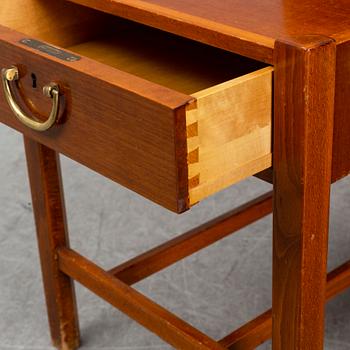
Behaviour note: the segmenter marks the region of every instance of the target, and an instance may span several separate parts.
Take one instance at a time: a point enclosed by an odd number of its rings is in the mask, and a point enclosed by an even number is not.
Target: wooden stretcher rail
[[[252,350],[272,337],[272,311],[270,309],[244,325],[227,336],[220,341],[220,344],[231,350]],[[350,287],[350,260],[329,273],[327,277],[327,284],[326,297],[327,301],[331,299],[346,289]]]
[[[331,299],[341,292],[350,287],[350,260],[338,267],[332,271],[327,275],[327,284],[326,295],[327,301]]]
[[[133,284],[202,249],[233,233],[246,226],[264,217],[272,212],[272,192],[269,192],[229,212],[171,240],[114,268],[108,271],[120,280],[129,285]]]
[[[177,348],[206,349],[252,350],[270,338],[272,327],[272,311],[268,310],[222,339],[218,343],[149,299],[137,291],[77,253],[71,249],[61,248],[58,252],[60,270],[89,289],[96,294],[150,330],[169,343]],[[327,301],[350,287],[350,260],[328,274],[327,279]]]
[[[124,313],[145,327],[176,348],[181,349],[222,350],[226,348],[179,318],[140,293],[127,285],[71,249],[62,248],[58,250],[59,266],[60,270]]]
[[[270,309],[242,326],[218,342],[227,349],[234,350],[250,350],[254,349],[266,341],[271,338],[272,332],[272,310]]]

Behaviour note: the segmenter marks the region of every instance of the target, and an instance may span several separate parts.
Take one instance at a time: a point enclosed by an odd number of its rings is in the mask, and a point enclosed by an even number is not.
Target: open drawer
[[[0,121],[45,145],[79,162],[173,211],[181,212],[208,196],[271,166],[271,138],[272,68],[255,61],[85,8],[62,0],[2,0],[0,7],[0,68],[15,66],[19,69],[19,80],[9,82],[11,97],[28,117],[43,122],[52,111],[52,100],[42,95],[42,87],[54,81],[59,87],[59,112],[55,124],[46,131],[33,130],[16,119],[5,98],[5,92],[0,91]]]

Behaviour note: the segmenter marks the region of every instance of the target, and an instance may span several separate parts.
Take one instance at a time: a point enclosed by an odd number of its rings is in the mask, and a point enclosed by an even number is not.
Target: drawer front
[[[8,68],[15,64],[20,70],[19,86],[14,86],[12,90],[17,90],[16,100],[27,113],[39,116],[48,116],[51,107],[50,100],[43,96],[42,87],[51,82],[59,83],[61,93],[61,106],[62,113],[58,124],[48,131],[42,132],[33,131],[16,120],[6,102],[3,91],[0,92],[0,121],[29,137],[59,152],[173,211],[180,212],[188,208],[188,189],[186,127],[186,106],[192,98],[83,57],[76,62],[68,62],[19,43],[25,36],[19,33],[0,26],[0,68]]]

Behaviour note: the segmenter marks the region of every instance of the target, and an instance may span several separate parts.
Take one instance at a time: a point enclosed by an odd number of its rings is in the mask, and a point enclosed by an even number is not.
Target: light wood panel
[[[272,68],[268,67],[192,95],[197,101],[189,107],[187,112],[188,138],[188,154],[196,154],[196,160],[189,164],[190,194],[190,203],[193,204],[210,195],[219,191],[232,184],[271,166],[271,131],[272,109]]]

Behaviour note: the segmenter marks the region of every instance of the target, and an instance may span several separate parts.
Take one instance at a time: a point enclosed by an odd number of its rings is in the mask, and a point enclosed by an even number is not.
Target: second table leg
[[[275,48],[275,107],[274,130],[274,208],[273,233],[273,350],[323,350],[324,322],[324,310],[326,283],[330,186],[331,182],[332,145],[334,109],[335,70],[336,45],[331,39],[317,36],[298,38],[294,43],[277,42]]]

